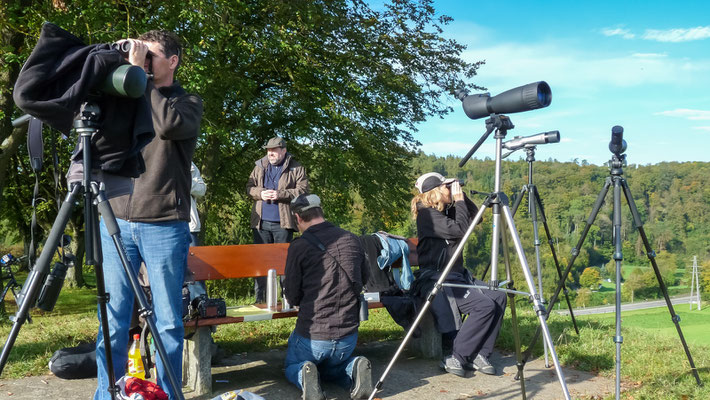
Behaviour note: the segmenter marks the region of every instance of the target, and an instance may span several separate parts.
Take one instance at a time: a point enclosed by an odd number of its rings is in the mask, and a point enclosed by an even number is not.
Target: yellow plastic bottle
[[[138,378],[145,379],[145,372],[140,352],[140,334],[134,334],[133,338],[134,340],[129,351],[128,356],[128,370],[127,375]]]

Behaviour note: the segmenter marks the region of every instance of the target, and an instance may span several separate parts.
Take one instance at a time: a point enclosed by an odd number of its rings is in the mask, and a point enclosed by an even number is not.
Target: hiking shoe
[[[372,392],[373,388],[371,366],[370,360],[362,356],[357,356],[354,362],[352,373],[352,380],[353,382],[350,394],[351,399],[367,399]]]
[[[454,357],[453,355],[449,355],[444,358],[440,363],[440,367],[448,372],[461,377],[466,377],[466,372],[463,367],[459,360]]]
[[[307,361],[302,367],[301,371],[302,373],[302,400],[325,400],[325,397],[321,389],[317,367],[313,362]]]
[[[494,367],[484,355],[478,354],[474,360],[472,364],[474,369],[479,371],[482,373],[490,375],[495,375],[496,371]]]

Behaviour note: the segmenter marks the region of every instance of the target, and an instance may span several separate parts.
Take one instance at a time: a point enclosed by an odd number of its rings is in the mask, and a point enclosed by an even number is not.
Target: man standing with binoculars
[[[137,39],[128,39],[131,44],[127,59],[131,64],[142,67],[152,76],[146,87],[145,96],[151,109],[155,138],[142,150],[146,171],[132,181],[132,190],[127,194],[111,198],[110,203],[115,215],[131,266],[138,273],[141,262],[145,263],[150,281],[156,325],[168,355],[166,364],[159,357],[157,364],[158,383],[171,399],[176,398],[167,377],[166,368],[171,368],[176,377],[182,376],[182,352],[184,331],[182,319],[182,288],[190,238],[188,224],[190,217],[191,162],[200,128],[203,105],[200,96],[186,93],[173,78],[181,60],[181,47],[177,36],[170,32],[153,30],[142,35]],[[114,372],[124,371],[127,362],[128,334],[134,302],[134,296],[117,251],[103,221],[101,221],[101,232],[106,290],[109,294],[108,316]],[[98,385],[94,399],[110,399],[108,376],[101,324],[97,342]]]

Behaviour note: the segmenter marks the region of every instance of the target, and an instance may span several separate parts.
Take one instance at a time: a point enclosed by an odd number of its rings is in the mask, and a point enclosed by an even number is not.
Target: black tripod
[[[495,180],[494,191],[486,199],[475,216],[426,300],[419,313],[389,364],[376,384],[374,389],[369,398],[373,399],[377,391],[381,389],[384,380],[436,296],[443,286],[498,290],[506,292],[510,300],[512,322],[516,346],[516,354],[518,361],[518,373],[522,374],[522,367],[517,318],[515,308],[514,295],[521,294],[530,297],[535,311],[538,316],[545,341],[551,350],[552,357],[565,399],[570,399],[563,372],[559,363],[545,319],[545,308],[536,292],[534,281],[527,262],[521,242],[518,236],[513,217],[508,204],[508,197],[500,191],[501,183],[501,161],[502,141],[505,137],[508,130],[515,128],[507,116],[492,114],[486,121],[487,130],[459,165],[463,165],[491,133],[495,130],[496,148]],[[457,259],[461,254],[466,242],[477,223],[481,221],[483,214],[487,207],[492,207],[493,215],[491,262],[492,269],[491,280],[487,286],[451,284],[444,282]],[[501,235],[501,229],[505,230],[506,226],[511,236],[530,293],[514,290],[510,268],[506,234]],[[499,239],[502,239],[507,282],[507,289],[498,288],[497,273]],[[526,399],[524,379],[520,379],[522,398]],[[501,211],[505,221],[504,225],[500,223]]]
[[[543,294],[541,262],[540,259],[540,247],[541,243],[539,239],[537,210],[539,210],[540,216],[556,269],[559,281],[563,281],[562,277],[562,273],[554,246],[554,242],[551,236],[545,215],[542,201],[539,192],[533,182],[533,163],[535,160],[536,145],[525,145],[526,157],[528,164],[528,184],[523,186],[513,205],[513,215],[515,215],[524,196],[528,194],[528,200],[529,212],[533,226],[534,241],[537,269],[539,296],[543,305],[546,304]],[[563,285],[563,290],[570,314],[575,331],[579,335],[579,331],[568,294],[568,289]],[[549,368],[548,353],[547,346],[544,346],[545,366]]]
[[[81,106],[80,118],[74,121],[74,129],[80,136],[83,153],[83,182],[73,184],[56,217],[41,253],[25,284],[27,291],[18,311],[9,335],[0,355],[0,375],[5,366],[12,348],[22,325],[29,316],[29,310],[35,303],[44,278],[47,274],[55,249],[58,245],[68,222],[75,202],[83,189],[84,199],[85,236],[86,246],[86,264],[95,266],[97,282],[97,296],[103,334],[109,383],[110,396],[115,399],[120,390],[116,385],[115,373],[113,366],[107,312],[107,304],[110,296],[105,290],[99,226],[99,213],[103,218],[108,232],[112,238],[131,286],[139,307],[138,312],[147,322],[152,333],[157,352],[163,361],[169,382],[175,394],[182,400],[184,397],[175,371],[171,369],[168,362],[168,356],[155,324],[155,318],[137,278],[135,271],[131,268],[115,217],[103,190],[97,182],[91,180],[91,138],[98,131],[99,109],[95,103],[87,102]]]
[[[618,400],[620,395],[620,388],[621,346],[623,339],[621,332],[621,262],[623,258],[621,232],[621,192],[623,192],[632,215],[634,224],[643,242],[647,257],[651,263],[672,320],[675,326],[687,357],[698,386],[702,385],[696,368],[679,324],[680,318],[675,312],[666,287],[655,259],[656,254],[650,245],[639,214],[627,183],[623,176],[626,155],[622,154],[626,148],[626,142],[622,139],[623,131],[622,126],[614,126],[612,130],[612,138],[609,147],[613,155],[609,162],[610,174],[596,200],[581,236],[575,248],[571,252],[572,256],[553,295],[550,300],[550,309],[554,306],[558,296],[563,287],[565,278],[570,272],[587,234],[597,215],[611,186],[613,185],[613,237],[615,249],[612,257],[615,261],[616,275],[616,299],[615,303],[616,321],[616,330],[614,338],[616,345],[616,399]],[[524,363],[529,358],[531,350],[540,333],[539,328],[535,334],[528,349],[524,356]]]

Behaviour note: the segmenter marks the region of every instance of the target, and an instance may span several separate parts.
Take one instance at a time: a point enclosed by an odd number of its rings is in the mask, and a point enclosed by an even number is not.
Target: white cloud
[[[647,29],[639,38],[646,40],[662,42],[671,42],[673,43],[700,40],[710,38],[710,26],[699,26],[692,28],[678,28],[662,30],[656,29]],[[624,39],[634,39],[637,35],[633,33],[629,30],[624,28],[604,28],[600,30],[602,34],[609,37],[618,36]]]
[[[706,26],[704,27],[700,26],[693,28],[681,28],[664,30],[648,29],[645,32],[642,36],[643,39],[661,42],[683,42],[710,38],[710,26]]]
[[[683,109],[674,109],[676,110],[671,110],[655,113],[655,115],[660,115],[672,117],[677,117],[686,119],[691,120],[710,120],[710,111],[705,110]],[[708,127],[700,127],[701,129]]]
[[[667,53],[633,53],[631,56],[635,58],[643,58],[654,59],[667,57]]]
[[[632,39],[636,36],[627,29],[617,28],[605,28],[601,30],[602,35],[609,36],[609,37],[614,36],[620,36],[625,39]]]
[[[699,127],[694,127],[691,129],[697,130],[706,131],[710,132],[710,126],[697,126]]]
[[[486,63],[478,72],[477,83],[488,87],[494,94],[497,90],[509,88],[513,76],[518,85],[545,79],[552,87],[569,89],[578,96],[587,96],[611,86],[625,88],[647,85],[667,84],[672,85],[698,85],[710,76],[710,59],[691,60],[671,57],[662,53],[646,53],[630,52],[626,54],[611,54],[586,48],[566,46],[562,43],[538,43],[540,44],[506,43],[497,46],[476,48],[472,45],[469,50],[463,53],[463,58],[472,63],[485,58]]]

